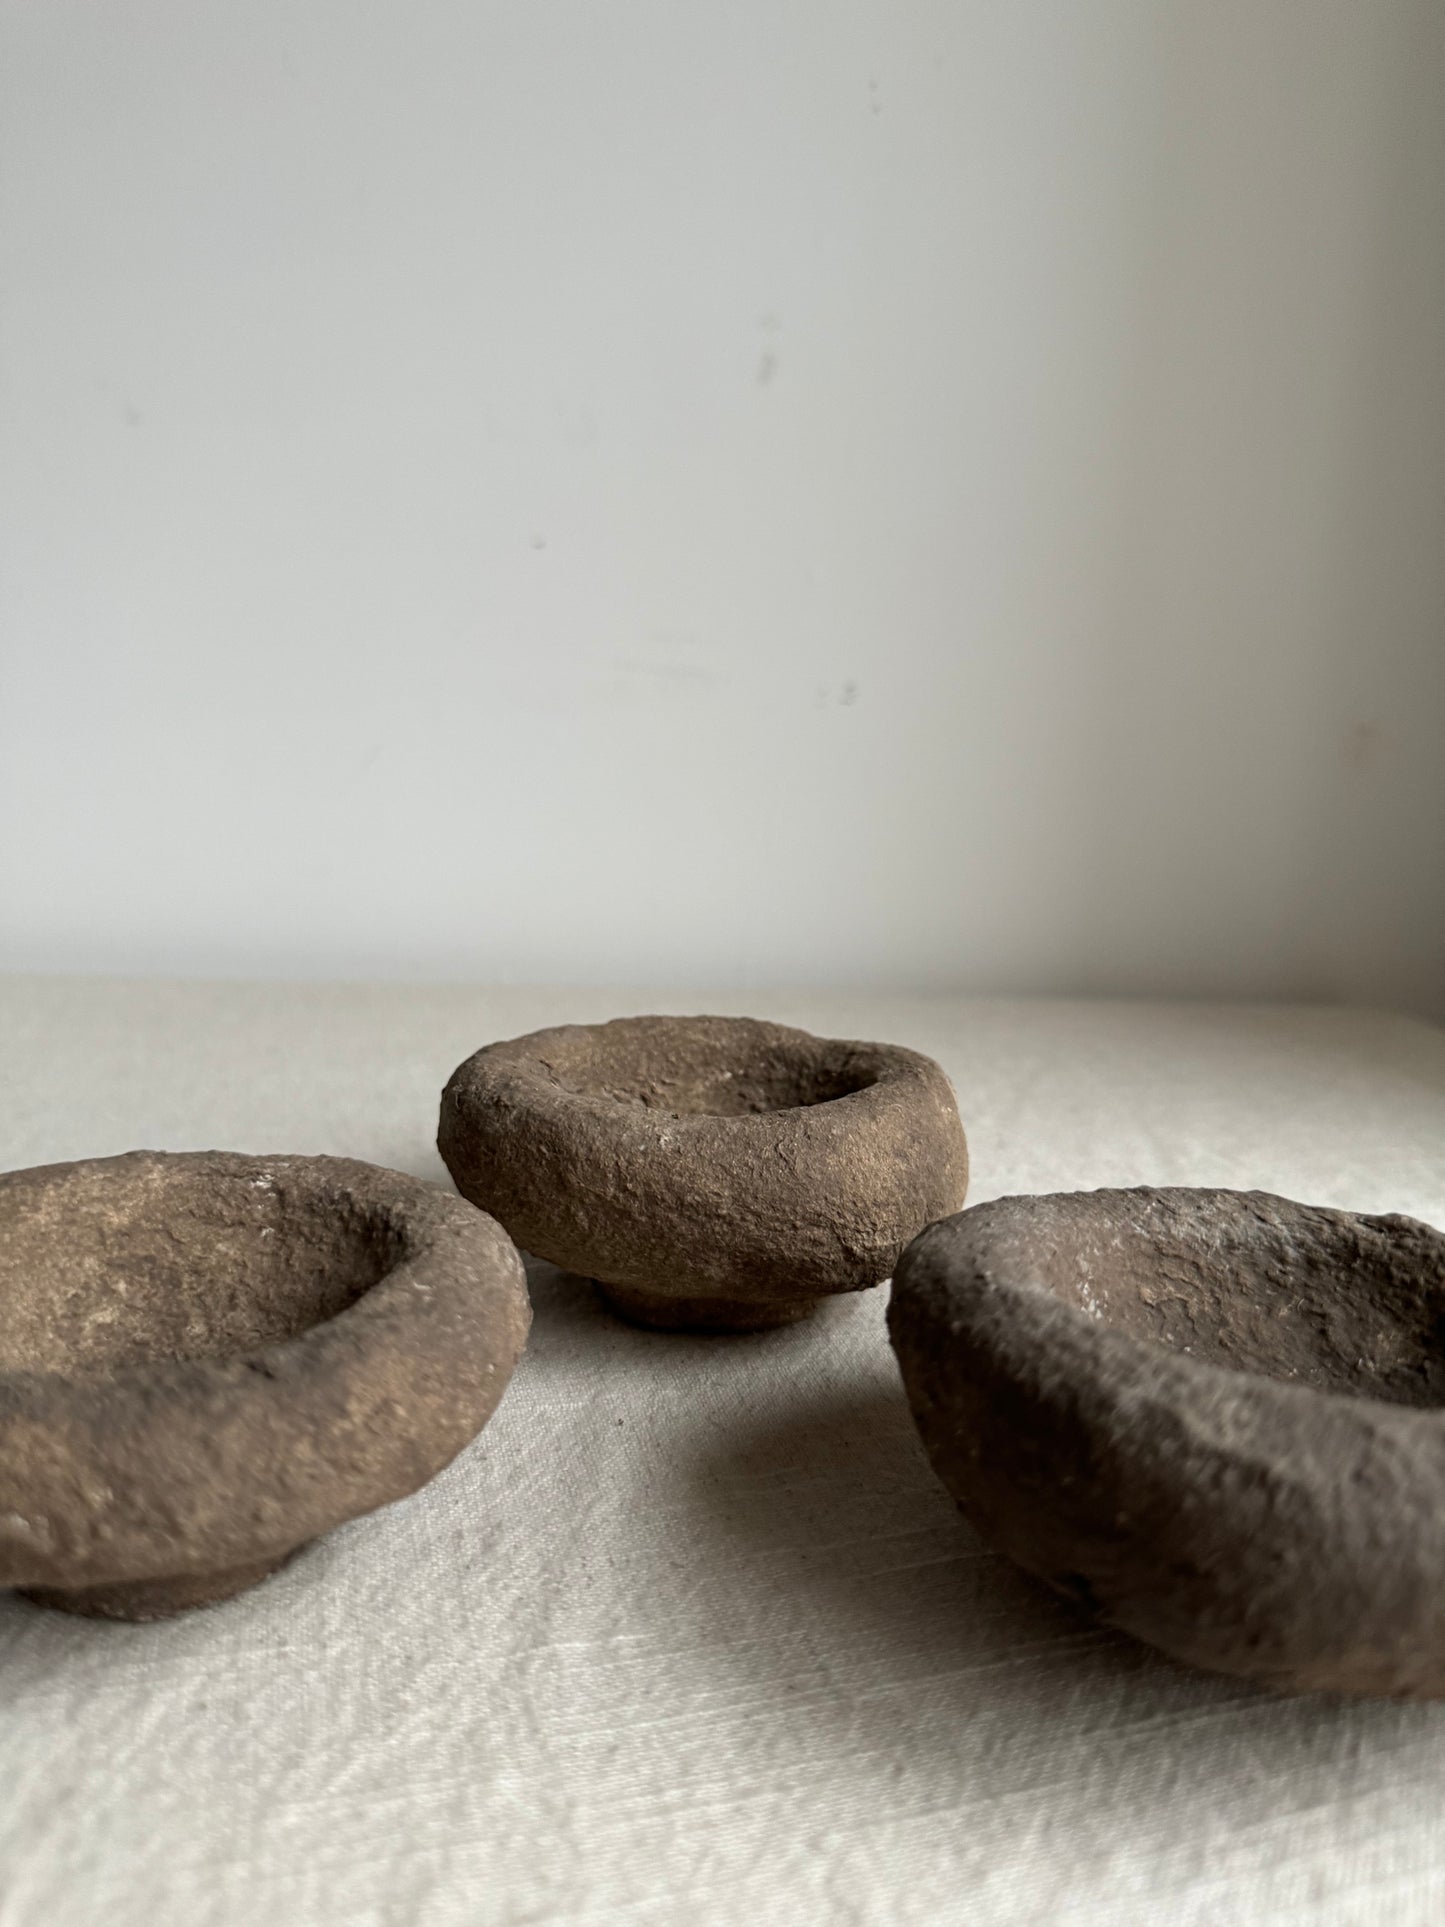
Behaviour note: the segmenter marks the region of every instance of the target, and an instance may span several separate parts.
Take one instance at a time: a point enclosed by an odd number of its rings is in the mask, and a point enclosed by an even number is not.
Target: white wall
[[[11,968],[1133,990],[1358,997],[1445,1010],[1445,230],[1445,12],[1423,0],[247,0],[3,0],[4,631],[0,649],[0,962]]]

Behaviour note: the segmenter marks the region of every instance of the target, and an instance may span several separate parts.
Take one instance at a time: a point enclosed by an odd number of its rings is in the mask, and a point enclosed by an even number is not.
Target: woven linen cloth
[[[886,1923],[1438,1923],[1445,1918],[1445,1706],[1282,1697],[1182,1668],[1081,1616],[982,1547],[931,1475],[913,1432],[884,1330],[885,1289],[830,1304],[809,1323],[761,1337],[699,1338],[643,1333],[611,1318],[585,1282],[534,1264],[535,1330],[510,1391],[484,1434],[423,1494],[334,1532],[270,1582],[222,1607],[148,1627],[86,1622],[0,1594],[0,1927],[475,1927],[487,1923]],[[452,1066],[481,1043],[547,1024],[647,1010],[744,1010],[832,1034],[897,1041],[936,1055],[954,1079],[973,1154],[973,1202],[1003,1193],[1151,1182],[1263,1187],[1308,1201],[1445,1222],[1445,1033],[1401,1017],[1326,1009],[901,999],[856,993],[716,995],[23,980],[0,983],[5,1168],[144,1147],[345,1154],[447,1182],[433,1147],[439,1091]]]

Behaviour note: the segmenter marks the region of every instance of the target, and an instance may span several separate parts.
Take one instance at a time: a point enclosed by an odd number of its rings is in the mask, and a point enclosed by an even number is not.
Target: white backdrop
[[[9,968],[748,984],[797,982],[1354,997],[1445,1010],[1445,325],[1445,16],[1432,0],[537,0],[2,0],[5,626],[0,649],[0,963]]]

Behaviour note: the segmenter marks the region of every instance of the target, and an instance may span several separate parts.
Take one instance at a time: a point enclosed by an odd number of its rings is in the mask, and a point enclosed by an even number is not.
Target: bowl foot
[[[609,1308],[626,1321],[650,1329],[681,1332],[741,1333],[761,1331],[793,1324],[810,1315],[821,1301],[812,1297],[793,1299],[749,1299],[655,1292],[597,1281],[598,1291]]]
[[[220,1571],[74,1588],[36,1587],[22,1589],[22,1595],[36,1605],[81,1615],[137,1622],[161,1620],[198,1608],[222,1603],[271,1576],[293,1558],[300,1547],[281,1556]]]

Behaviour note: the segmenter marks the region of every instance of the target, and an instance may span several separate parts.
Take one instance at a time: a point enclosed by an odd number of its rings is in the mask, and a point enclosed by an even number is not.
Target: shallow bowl
[[[886,1279],[904,1246],[927,1222],[959,1207],[966,1191],[967,1155],[951,1084],[932,1059],[896,1046],[818,1038],[804,1031],[744,1018],[653,1016],[550,1029],[483,1048],[457,1068],[443,1095],[438,1146],[462,1194],[496,1217],[525,1249],[599,1282],[612,1307],[634,1321],[657,1327],[722,1331],[765,1328],[802,1318],[828,1295],[862,1289]]]
[[[1140,1189],[997,1200],[930,1227],[907,1251],[895,1275],[889,1327],[916,1420],[934,1467],[982,1535],[1021,1564],[1116,1625],[1184,1661],[1289,1689],[1441,1697],[1445,1681],[1445,1236],[1409,1218],[1357,1216],[1251,1191]]]
[[[530,1316],[519,1257],[497,1224],[450,1194],[395,1172],[340,1159],[139,1152],[0,1175],[0,1582],[50,1606],[114,1617],[146,1620],[223,1599],[266,1576],[309,1540],[346,1520],[417,1490],[479,1432],[499,1400],[524,1343]]]

